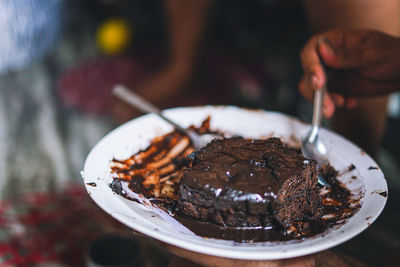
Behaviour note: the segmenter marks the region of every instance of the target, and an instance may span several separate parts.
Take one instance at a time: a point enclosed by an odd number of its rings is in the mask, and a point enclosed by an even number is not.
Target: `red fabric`
[[[110,91],[115,84],[122,83],[129,86],[136,85],[143,81],[147,78],[148,74],[145,70],[145,66],[138,64],[139,60],[128,57],[120,57],[109,59],[99,59],[87,62],[66,72],[59,81],[57,88],[58,93],[61,97],[63,104],[68,107],[72,108],[76,108],[82,111],[97,114],[109,114],[112,102]]]
[[[144,52],[139,56],[126,56],[104,59],[98,59],[84,63],[66,72],[59,80],[57,90],[65,106],[93,114],[111,115],[112,101],[111,88],[118,83],[122,83],[135,90],[144,82],[152,77],[162,66],[165,58],[157,53],[149,52]],[[234,97],[246,97],[258,101],[263,92],[267,90],[271,83],[268,70],[261,61],[241,60],[224,55],[217,51],[210,50],[203,56],[199,67],[195,71],[197,80],[186,88],[184,93],[174,101],[168,103],[163,107],[204,105],[209,104],[240,104],[241,100]]]
[[[70,266],[84,266],[88,246],[98,235],[107,232],[117,232],[130,235],[131,231],[96,206],[90,198],[82,185],[70,185],[61,192],[53,193],[30,193],[12,201],[4,201],[0,203],[0,227],[7,238],[0,241],[0,260],[1,266],[33,266],[46,263],[51,264],[57,263]]]

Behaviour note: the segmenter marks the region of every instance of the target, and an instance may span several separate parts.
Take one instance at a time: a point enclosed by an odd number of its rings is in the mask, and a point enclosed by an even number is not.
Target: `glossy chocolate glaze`
[[[281,141],[277,138],[271,138],[267,140],[248,140],[239,137],[222,140],[215,140],[197,153],[196,154],[193,166],[184,170],[184,183],[194,189],[203,190],[211,190],[216,192],[223,190],[228,186],[233,190],[239,192],[256,194],[264,198],[273,197],[278,192],[285,180],[301,172],[303,167],[305,158],[293,149],[283,146]],[[247,196],[251,199],[251,195]]]
[[[262,140],[249,140],[240,137],[215,140],[187,157],[190,159],[189,166],[183,169],[183,176],[179,191],[178,208],[181,213],[202,221],[215,223],[223,226],[244,227],[272,227],[277,225],[288,226],[295,221],[307,219],[318,219],[321,215],[321,201],[318,195],[317,178],[314,161],[305,159],[298,151],[285,145],[277,138],[270,138]]]

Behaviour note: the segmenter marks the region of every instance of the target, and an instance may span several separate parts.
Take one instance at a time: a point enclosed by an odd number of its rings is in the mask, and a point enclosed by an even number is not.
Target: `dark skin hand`
[[[325,95],[324,104],[324,115],[328,118],[333,115],[336,107],[345,107],[350,108],[356,106],[356,97],[364,97],[382,95],[398,90],[400,87],[400,39],[376,31],[354,30],[332,30],[330,31],[316,35],[304,46],[300,54],[304,73],[303,77],[299,84],[299,90],[305,98],[311,101],[313,96],[313,91],[320,89],[326,79],[321,62],[322,61],[327,72],[328,80],[327,86],[329,93]]]

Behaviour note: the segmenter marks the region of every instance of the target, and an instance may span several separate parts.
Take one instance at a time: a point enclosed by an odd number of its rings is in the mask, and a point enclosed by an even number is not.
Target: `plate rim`
[[[249,247],[244,250],[234,250],[234,254],[226,248],[213,246],[211,249],[204,244],[198,244],[198,242],[190,243],[188,240],[174,237],[169,234],[167,235],[161,231],[155,231],[140,224],[135,224],[127,219],[128,216],[114,212],[103,201],[103,197],[97,197],[94,188],[99,188],[87,184],[96,180],[86,176],[89,161],[105,139],[129,127],[140,119],[145,119],[153,114],[146,114],[129,121],[115,128],[105,135],[91,150],[86,157],[82,174],[84,185],[90,196],[97,205],[113,217],[134,230],[159,241],[163,242],[199,253],[220,257],[249,260],[272,260],[289,258],[307,255],[331,248],[344,242],[354,237],[366,229],[378,218],[385,206],[387,201],[387,197],[381,199],[382,202],[375,215],[368,222],[368,224],[364,224],[358,227],[349,234],[343,235],[331,241],[309,247],[304,247],[279,251],[268,252],[268,246],[259,246]],[[255,112],[261,112],[264,114],[273,114],[307,126],[311,126],[295,117],[274,111],[268,111],[260,109],[245,109],[234,106],[197,106],[195,107],[179,107],[168,109],[163,111],[168,115],[188,109],[209,109],[213,110],[224,109],[235,109],[240,111]],[[348,143],[355,148],[360,149],[358,146],[338,134],[323,128],[322,131],[326,134],[331,135]],[[386,181],[380,167],[378,171],[383,178],[383,189],[388,192]],[[374,160],[366,154],[369,159],[378,166]],[[127,205],[121,199],[117,198],[123,205]]]

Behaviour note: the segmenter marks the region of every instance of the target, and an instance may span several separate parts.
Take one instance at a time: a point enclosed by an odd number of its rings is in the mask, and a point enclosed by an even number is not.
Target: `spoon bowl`
[[[306,138],[304,138],[301,145],[302,153],[306,158],[314,159],[317,160],[317,169],[321,168],[324,164],[328,162],[327,159],[327,149],[323,142],[319,139],[318,130],[319,132],[319,130],[313,127],[310,131]]]
[[[320,139],[319,136],[319,129],[321,124],[322,116],[322,109],[324,96],[326,89],[325,84],[323,87],[316,91],[315,90],[314,99],[313,114],[312,127],[308,134],[302,141],[301,147],[302,153],[306,158],[313,159],[317,161],[317,169],[319,169],[323,166],[328,163],[327,156],[327,151],[326,147]],[[319,184],[323,186],[327,186],[328,184],[324,178],[320,173],[318,179]]]

